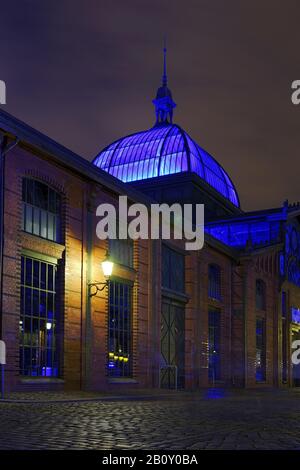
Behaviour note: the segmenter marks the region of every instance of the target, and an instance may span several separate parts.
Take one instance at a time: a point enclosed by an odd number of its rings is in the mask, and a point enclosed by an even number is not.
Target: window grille
[[[19,329],[20,329],[20,374],[26,376],[39,376],[50,377],[58,375],[57,336],[57,332],[58,324],[57,319],[56,296],[57,274],[57,266],[53,264],[35,259],[26,256],[22,256],[21,261],[21,299]]]

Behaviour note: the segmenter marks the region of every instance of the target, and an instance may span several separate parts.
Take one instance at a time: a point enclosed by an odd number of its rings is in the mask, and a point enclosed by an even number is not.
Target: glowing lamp
[[[109,284],[109,279],[112,274],[114,264],[109,258],[107,254],[104,260],[101,264],[103,273],[105,278],[105,282],[89,282],[88,285],[89,293],[89,297],[91,297],[95,296],[100,292],[104,290]]]
[[[114,263],[111,261],[107,259],[106,259],[101,263],[102,267],[103,273],[105,277],[110,277],[112,274]]]

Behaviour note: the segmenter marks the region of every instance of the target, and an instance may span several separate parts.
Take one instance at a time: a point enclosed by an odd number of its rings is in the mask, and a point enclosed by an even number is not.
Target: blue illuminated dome
[[[167,87],[166,64],[166,52],[164,48],[164,71],[162,85],[158,90],[156,97],[153,101],[156,112],[156,122],[155,126],[147,130],[135,133],[117,140],[104,149],[93,161],[95,165],[124,182],[131,182],[185,172],[195,173],[203,180],[234,205],[240,207],[237,192],[229,176],[213,157],[198,145],[181,127],[172,123],[173,111],[176,105],[173,100],[171,92]]]
[[[95,165],[124,182],[129,182],[184,172],[191,172],[195,173],[236,206],[239,207],[239,201],[237,193],[231,180],[223,168],[218,164],[214,158],[192,140],[190,136],[176,124],[159,124],[148,130],[136,133],[120,139],[105,148],[94,160]]]

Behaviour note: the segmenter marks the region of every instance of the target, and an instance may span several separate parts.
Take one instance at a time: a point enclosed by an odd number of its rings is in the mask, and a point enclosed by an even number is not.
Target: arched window
[[[210,264],[208,268],[208,294],[211,299],[220,300],[221,300],[221,270],[219,266],[215,264]]]
[[[256,309],[262,310],[266,310],[266,286],[265,282],[261,279],[257,279],[256,282]]]
[[[22,229],[26,232],[50,240],[57,242],[61,242],[61,198],[59,194],[47,185],[37,180],[28,178],[23,178],[22,185],[22,201],[23,205],[22,218]]]

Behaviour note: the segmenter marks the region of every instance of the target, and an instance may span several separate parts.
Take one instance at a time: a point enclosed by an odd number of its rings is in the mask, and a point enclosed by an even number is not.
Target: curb
[[[134,395],[130,396],[123,396],[109,396],[90,398],[75,398],[38,400],[36,399],[0,399],[0,405],[3,404],[46,404],[69,403],[83,403],[109,401],[152,401],[170,398],[170,395],[156,395],[158,396],[148,395],[138,396]]]

